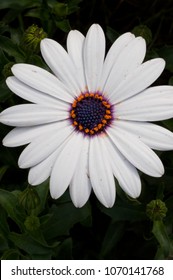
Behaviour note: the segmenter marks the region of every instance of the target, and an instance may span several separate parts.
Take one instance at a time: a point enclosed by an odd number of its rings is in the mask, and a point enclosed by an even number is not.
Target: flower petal
[[[164,168],[162,163],[158,156],[147,146],[143,143],[136,137],[132,135],[124,130],[118,127],[114,126],[115,127],[110,127],[107,131],[108,134],[115,145],[122,154],[137,168],[143,172],[151,176],[156,177],[160,177],[162,176],[164,172]]]
[[[106,56],[103,67],[103,70],[100,82],[100,88],[103,89],[105,85],[106,80],[107,80],[110,73],[110,72],[115,64],[118,57],[122,51],[135,37],[132,33],[128,32],[120,36],[113,44],[109,50]]]
[[[111,102],[115,104],[116,103],[121,102],[126,99],[142,91],[148,87],[159,77],[163,70],[165,66],[165,62],[164,60],[160,58],[156,58],[148,61],[139,66],[139,67],[124,77],[117,87],[116,86],[110,95],[111,101]]]
[[[78,84],[79,82],[81,92],[84,92],[86,89],[86,83],[84,71],[83,58],[83,47],[85,36],[84,38],[83,34],[76,30],[73,30],[69,32],[67,39],[67,48],[69,55],[73,62],[75,66],[75,76],[78,77]]]
[[[119,85],[125,78],[127,76],[135,69],[139,67],[139,66],[142,62],[145,56],[146,50],[146,45],[145,41],[142,37],[138,37],[134,39],[133,39],[127,44],[123,47],[121,52],[119,54],[114,64],[107,80],[105,86],[103,90],[106,93],[110,96],[114,95],[115,90]]]
[[[10,89],[12,91],[17,95],[22,98],[29,101],[37,104],[49,106],[53,107],[60,108],[61,111],[63,109],[68,111],[69,103],[63,102],[64,101],[58,99],[53,96],[46,94],[31,87],[26,85],[15,77],[14,76],[12,77],[8,77],[6,81],[7,85]]]
[[[65,146],[60,153],[53,167],[53,169],[50,178],[50,191],[52,198],[56,199],[60,197],[65,191],[70,183],[76,168],[77,168],[77,164],[79,156],[81,152],[83,141],[83,135],[74,133],[66,140],[66,144]]]
[[[108,161],[108,156],[104,140],[104,138],[99,137],[95,136],[95,137],[91,139],[90,145],[89,156],[89,174],[92,186],[95,194],[102,204],[106,207],[112,207],[115,201],[115,184],[112,171],[109,160]]]
[[[20,168],[28,168],[33,166],[41,162],[42,161],[56,150],[68,137],[72,132],[74,130],[72,126],[70,126],[64,127],[60,129],[56,129],[56,124],[55,126],[55,130],[48,133],[47,132],[41,135],[35,139],[24,149],[19,158],[18,165],[19,163]]]
[[[103,31],[99,25],[97,24],[93,24],[88,31],[86,37],[84,44],[84,62],[86,78],[88,88],[90,92],[94,92],[98,90],[100,85],[99,84],[102,71],[103,64],[105,53],[105,37]]]
[[[78,82],[76,78],[75,67],[71,59],[68,54],[62,46],[54,40],[45,38],[41,42],[41,52],[43,57],[47,64],[56,76],[70,89],[70,92],[74,98],[76,96],[80,93],[80,88],[77,82]]]
[[[82,207],[87,201],[90,195],[91,191],[91,183],[89,177],[88,162],[89,144],[89,140],[86,136],[84,139],[83,137],[83,143],[82,148],[77,164],[78,167],[76,169],[72,178],[72,180],[70,184],[70,195],[73,202],[76,207]]]
[[[150,123],[143,122],[139,122],[123,121],[120,120],[116,122],[116,127],[119,127],[132,134],[136,136],[143,142],[148,146],[153,149],[164,151],[173,149],[173,133],[166,129],[160,126]]]
[[[68,118],[69,118],[68,112],[62,110],[62,111],[57,110],[56,108],[52,108],[40,105],[30,104],[24,104],[20,105],[17,105],[9,108],[3,111],[0,115],[0,122],[7,125],[14,126],[27,126],[38,125],[57,121],[64,120]]]
[[[173,87],[171,86],[159,86],[155,87],[152,87],[147,89],[138,95],[135,96],[124,101],[116,106],[116,118],[121,119],[137,121],[157,121],[166,119],[171,118],[173,117]]]
[[[108,150],[109,160],[110,161],[114,176],[116,177],[122,189],[130,196],[134,198],[136,198],[140,195],[141,191],[141,181],[138,173],[136,169],[119,151],[109,138],[107,138],[109,137],[105,138],[107,150]]]
[[[57,158],[63,147],[63,145],[62,143],[55,151],[42,161],[38,164],[30,168],[28,176],[28,180],[29,184],[34,185],[38,185],[44,182],[50,175],[54,164]]]
[[[67,89],[54,75],[43,69],[39,67],[33,65],[20,63],[21,64],[15,64],[11,69],[13,73],[20,81],[29,86],[40,91],[59,99],[70,103],[73,101],[73,97],[71,96],[69,91]]]
[[[60,129],[69,125],[69,122],[65,120],[60,122],[40,125],[28,127],[17,127],[13,129],[7,134],[3,140],[3,145],[9,147],[14,147],[24,145],[29,143],[35,139],[36,138],[47,133],[48,134],[55,130]]]

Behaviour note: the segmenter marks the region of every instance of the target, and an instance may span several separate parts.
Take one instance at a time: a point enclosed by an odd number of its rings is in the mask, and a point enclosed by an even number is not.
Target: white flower
[[[30,168],[28,180],[31,185],[40,184],[50,176],[50,195],[55,199],[59,198],[69,186],[71,198],[76,207],[82,207],[88,199],[92,189],[101,203],[107,207],[112,207],[115,201],[116,191],[114,177],[118,180],[120,186],[128,195],[134,198],[139,197],[141,190],[141,182],[137,169],[153,177],[163,176],[164,168],[159,158],[151,149],[168,150],[173,149],[173,134],[160,126],[150,123],[150,121],[159,121],[173,117],[173,86],[159,86],[149,87],[160,75],[164,68],[165,64],[164,60],[160,58],[153,59],[143,63],[146,51],[146,45],[144,39],[140,37],[136,37],[130,33],[125,33],[116,40],[105,58],[105,37],[100,25],[94,24],[90,28],[85,38],[79,31],[70,31],[67,38],[67,51],[58,43],[50,39],[43,39],[41,43],[41,53],[53,74],[36,66],[25,64],[17,64],[12,67],[13,77],[7,78],[7,85],[14,93],[32,103],[14,106],[3,111],[0,116],[0,121],[7,125],[16,126],[3,140],[4,146],[13,147],[28,144],[19,158],[19,167],[24,168]]]

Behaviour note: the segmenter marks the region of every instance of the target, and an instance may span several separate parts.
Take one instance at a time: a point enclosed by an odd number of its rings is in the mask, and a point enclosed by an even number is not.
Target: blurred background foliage
[[[157,180],[141,173],[142,187],[142,193],[138,200],[133,200],[126,196],[117,184],[117,199],[113,208],[107,209],[99,203],[93,194],[87,204],[81,209],[75,208],[70,199],[68,191],[57,201],[50,198],[48,181],[34,188],[28,185],[27,180],[28,171],[19,169],[17,165],[18,156],[23,148],[6,148],[1,145],[0,150],[0,251],[1,259],[173,259],[173,151],[158,153],[165,166],[165,175]],[[45,36],[56,40],[65,47],[67,33],[72,29],[78,29],[85,34],[92,23],[99,23],[107,35],[107,50],[117,37],[124,32],[130,31],[145,38],[147,43],[147,52],[146,59],[161,57],[166,60],[166,69],[155,84],[173,84],[173,0],[167,0],[93,0],[89,1],[81,0],[68,0],[64,1],[48,0],[0,0],[0,111],[10,106],[24,102],[7,88],[5,80],[11,73],[10,69],[13,64],[18,62],[31,63],[46,68],[38,47],[33,47],[32,40],[28,43],[26,35],[28,28],[36,28],[38,32],[30,34],[38,41]],[[0,131],[1,141],[11,128],[0,124]],[[173,119],[158,123],[173,131]]]

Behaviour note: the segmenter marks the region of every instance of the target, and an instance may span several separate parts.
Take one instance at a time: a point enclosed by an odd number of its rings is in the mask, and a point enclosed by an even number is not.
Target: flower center
[[[105,129],[110,123],[113,117],[112,112],[112,106],[101,93],[98,92],[94,93],[87,92],[81,94],[76,98],[72,104],[72,106],[70,112],[70,117],[72,121],[72,123],[76,128],[77,130],[89,135],[92,135],[97,134],[105,130]]]

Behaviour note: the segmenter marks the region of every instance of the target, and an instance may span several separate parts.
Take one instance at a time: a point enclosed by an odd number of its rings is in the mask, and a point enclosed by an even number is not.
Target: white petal
[[[116,105],[116,110],[115,108],[116,114],[116,118],[121,119],[139,121],[157,121],[166,119],[171,118],[173,117],[173,87],[171,86],[160,86],[156,87],[153,87],[149,88],[138,95],[135,96]]]
[[[82,207],[87,201],[90,195],[91,191],[91,183],[89,177],[88,163],[89,145],[89,140],[86,136],[84,139],[83,137],[83,143],[81,152],[77,163],[77,167],[74,173],[72,180],[70,184],[70,195],[73,202],[76,207]]]
[[[111,95],[110,95],[112,103],[116,103],[121,102],[126,99],[140,92],[148,87],[159,77],[163,70],[165,66],[165,62],[164,60],[160,58],[156,58],[148,61],[139,66],[139,67],[124,77],[122,81],[120,81],[119,85],[113,90]]]
[[[95,194],[102,204],[106,207],[112,207],[115,201],[115,184],[113,176],[112,169],[109,162],[106,148],[104,140],[104,138],[99,137],[95,136],[95,137],[91,139],[90,145],[89,156],[89,174],[92,186]]]
[[[38,185],[44,182],[50,175],[54,164],[56,160],[64,145],[63,144],[57,149],[50,155],[45,159],[38,164],[29,169],[28,180],[29,184],[34,185]]]
[[[41,42],[41,52],[44,59],[55,75],[69,88],[71,93],[73,97],[77,96],[80,92],[80,88],[77,82],[77,79],[75,71],[75,67],[71,59],[68,54],[62,46],[54,40],[45,38]]]
[[[24,145],[29,143],[39,136],[43,135],[47,133],[48,134],[56,129],[60,129],[69,125],[69,121],[61,121],[61,122],[46,124],[29,127],[18,127],[13,129],[7,134],[3,140],[3,145],[9,147],[14,147]]]
[[[118,57],[122,51],[135,37],[132,33],[128,32],[120,36],[113,44],[109,50],[106,56],[103,67],[103,70],[99,86],[100,86],[101,89],[104,88],[105,83],[115,63],[118,58]]]
[[[15,64],[11,69],[13,73],[20,81],[29,86],[40,91],[59,99],[68,102],[72,102],[73,98],[70,94],[66,87],[52,74],[45,70],[39,67],[32,65],[19,63],[21,64]]]
[[[116,127],[118,127],[122,128],[126,131],[134,135],[151,148],[154,149],[164,151],[173,149],[173,133],[166,129],[160,126],[151,123],[139,122],[124,121],[118,120],[120,121],[116,121]]]
[[[141,181],[138,173],[135,167],[119,152],[115,145],[111,142],[109,138],[105,138],[106,143],[108,152],[109,160],[111,164],[114,175],[117,179],[122,189],[130,196],[134,198],[138,197],[140,195],[141,191]]]
[[[53,167],[53,169],[50,178],[50,191],[52,198],[56,199],[60,197],[65,191],[70,183],[76,168],[77,168],[77,164],[79,156],[80,155],[83,142],[83,137],[82,133],[76,134],[76,132],[70,136],[67,140],[65,146],[60,153]]]
[[[69,103],[66,103],[48,94],[46,94],[31,87],[26,85],[15,77],[14,76],[12,77],[8,77],[6,81],[7,84],[11,91],[13,91],[15,94],[24,99],[37,104],[49,106],[63,109],[67,109],[69,105]]]
[[[14,126],[27,126],[38,125],[57,121],[64,120],[70,117],[67,111],[60,111],[55,108],[48,107],[40,105],[30,104],[21,104],[23,105],[18,105],[8,108],[1,113],[0,116],[0,122],[1,122],[7,125]]]
[[[145,41],[142,37],[138,37],[130,41],[130,43],[125,46],[122,50],[117,59],[113,67],[103,90],[106,93],[110,96],[114,93],[116,88],[118,88],[120,83],[132,72],[141,64],[145,56],[146,50],[146,45]]]
[[[89,91],[94,92],[98,90],[100,78],[101,76],[103,64],[105,53],[105,37],[103,31],[99,25],[97,24],[93,24],[88,31],[85,41],[84,46],[84,62],[86,78],[87,84]]]
[[[164,172],[164,168],[162,163],[158,156],[146,145],[139,140],[138,139],[138,138],[134,136],[120,128],[115,126],[114,128],[110,127],[107,131],[111,139],[120,152],[137,168],[143,172],[151,176],[156,177],[160,177],[162,176]]]
[[[19,158],[18,165],[19,163],[20,168],[26,168],[31,167],[41,162],[42,161],[57,149],[68,137],[72,132],[74,130],[72,126],[70,126],[64,127],[60,129],[56,129],[56,125],[55,127],[55,131],[52,131],[48,133],[47,132],[41,135],[35,139],[24,149]]]
[[[73,30],[69,32],[67,39],[67,48],[69,55],[73,62],[75,66],[75,76],[78,77],[78,84],[79,82],[81,92],[84,92],[86,89],[86,82],[84,73],[83,56],[83,47],[85,36],[84,38],[83,34],[76,30]]]

